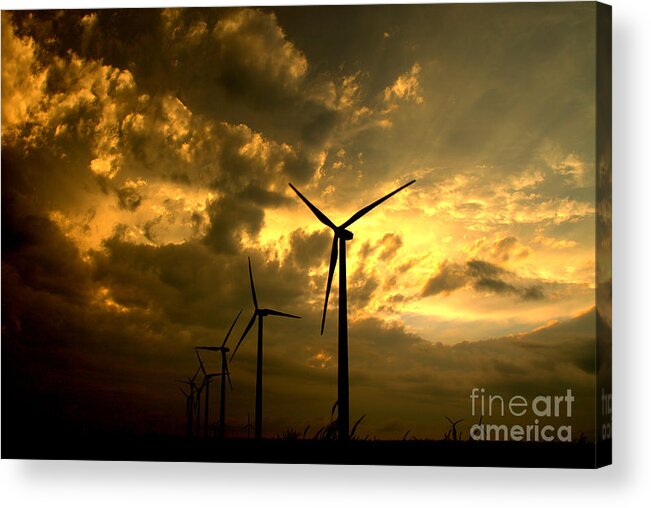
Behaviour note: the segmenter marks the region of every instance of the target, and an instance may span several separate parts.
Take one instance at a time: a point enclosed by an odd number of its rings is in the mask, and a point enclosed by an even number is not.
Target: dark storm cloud
[[[499,276],[507,272],[502,268],[494,264],[480,260],[471,260],[466,263],[468,271],[471,277],[482,278]]]
[[[499,240],[493,245],[491,254],[493,258],[502,262],[505,262],[512,258],[522,258],[527,257],[530,253],[530,251],[522,247],[517,238],[513,236],[508,236]]]
[[[148,309],[164,315],[166,319],[175,323],[198,326],[211,327],[228,320],[238,304],[243,304],[246,300],[236,284],[237,278],[225,276],[233,271],[238,258],[217,254],[200,243],[191,243],[177,246],[171,245],[156,247],[132,244],[115,238],[105,243],[105,251],[94,253],[95,276],[98,282],[110,288],[114,299],[119,304],[131,308]]]
[[[370,302],[374,294],[380,286],[380,279],[372,274],[361,272],[354,273],[350,280],[348,283],[348,292],[350,296],[349,307],[353,309],[364,309]]]
[[[202,240],[217,252],[234,254],[239,253],[242,235],[247,234],[256,237],[263,225],[265,213],[272,213],[272,210],[287,203],[289,199],[278,193],[252,186],[247,186],[239,192],[230,194],[211,203],[207,209],[210,222],[205,235]]]
[[[541,300],[545,298],[545,295],[541,287],[535,286],[531,286],[519,291],[519,293],[523,300]]]
[[[593,28],[586,13],[589,7],[576,4],[562,6],[564,10],[554,12],[545,6],[519,4],[508,7],[478,6],[471,11],[462,6],[380,6],[369,20],[362,9],[318,8],[299,14],[291,9],[278,9],[279,17],[308,56],[327,62],[328,53],[335,52],[349,67],[373,54],[373,71],[363,82],[368,97],[381,94],[387,84],[386,77],[405,73],[405,62],[415,59],[420,65],[419,81],[424,103],[398,109],[391,117],[394,127],[383,133],[361,130],[349,144],[364,152],[364,167],[372,169],[372,179],[377,181],[412,167],[433,167],[445,173],[473,172],[475,165],[490,164],[493,175],[522,170],[529,166],[550,168],[546,152],[574,153],[587,162],[594,158],[593,139],[584,119],[593,117],[594,68],[590,56],[595,50],[585,39]],[[351,35],[360,31],[370,35],[362,41]],[[315,26],[304,24],[304,18],[320,21]],[[345,178],[333,176],[336,184]],[[525,133],[520,128],[521,124],[529,126]]]
[[[532,300],[539,300],[545,297],[542,288],[542,283],[534,281],[530,281],[522,280],[514,274],[496,265],[478,260],[473,260],[466,263],[468,274],[472,281],[473,286],[475,290],[499,294],[511,294],[520,297],[523,301]]]
[[[23,169],[9,174],[11,189],[24,188],[38,196],[48,196],[48,206],[66,212],[73,204],[93,199],[93,194],[113,193],[120,209],[135,212],[145,202],[163,213],[141,221],[140,227],[143,237],[155,243],[163,241],[161,231],[183,221],[192,222],[195,236],[208,232],[206,241],[217,248],[235,252],[242,232],[257,233],[262,223],[265,208],[286,204],[289,200],[270,188],[285,185],[288,178],[308,173],[310,165],[303,155],[297,153],[288,145],[270,140],[242,124],[215,123],[200,114],[194,114],[178,98],[168,95],[149,96],[129,72],[79,59],[76,55],[66,54],[59,57],[42,49],[39,65],[27,66],[29,74],[17,86],[43,78],[44,86],[35,97],[35,108],[40,121],[8,125],[9,135],[3,137],[3,165],[9,167],[14,159]],[[224,196],[208,204],[209,225],[196,211],[186,212],[188,204],[183,194],[197,186],[212,187]],[[162,181],[183,186],[173,192],[182,196],[176,201],[153,194]],[[3,76],[3,90],[13,82]],[[88,22],[99,23],[95,15]],[[30,45],[23,48],[29,54]]]
[[[495,293],[517,293],[517,289],[512,285],[507,283],[502,280],[494,278],[485,277],[481,277],[476,280],[474,284],[474,288],[478,290],[483,291]]]
[[[375,182],[384,180],[398,168],[430,166],[438,167],[493,163],[495,172],[539,163],[546,139],[560,140],[559,152],[566,154],[576,151],[583,160],[591,160],[594,149],[586,142],[584,118],[590,115],[592,80],[590,49],[584,42],[591,27],[585,20],[588,7],[570,3],[555,13],[545,6],[519,5],[500,10],[477,5],[472,12],[456,6],[377,6],[370,20],[363,9],[353,7],[283,8],[272,10],[205,9],[75,12],[16,15],[21,34],[27,34],[61,54],[69,50],[131,71],[145,93],[167,92],[178,96],[194,111],[210,112],[210,117],[245,123],[275,138],[292,142],[323,145],[337,129],[337,124],[351,120],[304,94],[309,84],[324,86],[341,78],[340,61],[350,76],[362,70],[363,100],[358,104],[368,106],[391,85],[386,76],[396,77],[406,72],[417,54],[420,61],[420,79],[425,108],[395,113],[389,137],[362,129],[350,139],[337,135],[337,143],[364,153],[364,166],[374,168],[364,176]],[[357,63],[372,58],[375,67],[370,72]],[[272,121],[260,112],[275,107]],[[525,136],[519,126],[524,123],[530,126]],[[145,49],[151,46],[163,48],[157,53]],[[303,170],[295,176],[309,177]],[[363,32],[370,37],[354,36]]]
[[[234,94],[247,93],[247,88],[257,98],[268,98],[278,88],[295,93],[296,87],[300,86],[307,71],[308,63],[302,52],[286,39],[286,35],[278,24],[275,14],[262,12],[261,10],[238,10],[219,20],[213,29],[213,36],[217,41],[217,60],[214,66],[221,74],[226,87]]]
[[[463,266],[455,263],[444,262],[437,274],[428,280],[423,288],[421,293],[423,297],[443,293],[448,293],[464,286],[467,281],[466,273]]]
[[[395,234],[391,233],[387,233],[381,240],[382,246],[382,251],[379,256],[379,259],[386,262],[392,259],[397,255],[398,251],[403,245],[403,241],[400,235]]]
[[[172,146],[156,133],[161,114],[169,113],[170,106],[159,97],[172,96],[209,120],[249,126],[257,132],[264,131],[279,139],[286,139],[299,145],[303,143],[303,125],[322,125],[320,119],[328,110],[320,101],[310,99],[302,86],[307,70],[307,58],[288,40],[272,12],[247,9],[171,9],[167,10],[121,10],[38,12],[27,15],[15,12],[12,19],[19,35],[33,37],[38,46],[38,62],[48,70],[46,93],[53,93],[74,83],[77,70],[65,64],[72,50],[75,55],[128,71],[137,84],[142,101],[136,103],[134,97],[127,109],[118,112],[127,136],[120,140],[126,158],[132,157],[141,164],[158,172],[167,167],[170,177],[185,179],[195,176],[186,170],[175,171],[173,166],[185,165]],[[298,181],[308,178],[313,170],[312,154],[298,150],[287,165],[290,175]],[[209,133],[197,131],[186,134],[189,139],[180,140],[178,147],[192,139],[201,156],[204,147],[214,157],[215,147],[197,138]],[[231,135],[241,138],[243,131],[233,128],[230,132],[216,131],[217,138],[224,138],[224,152],[228,154],[229,146],[239,147],[227,138]],[[193,161],[198,168],[209,168],[215,165],[208,159]],[[128,113],[143,114],[144,118],[133,117]],[[196,129],[196,119],[190,119],[190,125]],[[269,122],[269,109],[273,112],[273,121]],[[163,48],[157,52],[144,48]],[[237,175],[237,167],[232,167],[233,175]],[[59,64],[52,66],[53,56]],[[142,25],[153,29],[141,30]]]
[[[471,280],[475,290],[491,293],[500,294],[510,294],[518,296],[523,300],[539,300],[545,297],[540,284],[535,285],[524,286],[525,282],[520,282],[516,284],[509,282],[504,279],[509,279],[514,280],[514,274],[496,265],[480,260],[471,260],[466,263],[467,273]]]
[[[374,297],[382,291],[391,292],[395,290],[396,280],[395,276],[382,277],[389,268],[392,261],[399,254],[404,242],[400,234],[388,233],[373,242],[365,241],[358,250],[359,262],[358,267],[348,275],[348,288],[350,296],[349,305],[355,309],[365,309]],[[393,303],[399,300],[400,296],[394,296]],[[382,310],[389,310],[387,306],[382,306]]]
[[[494,264],[481,260],[473,259],[468,261],[463,265],[447,261],[442,264],[437,274],[430,278],[425,284],[421,292],[421,296],[425,297],[442,293],[447,294],[468,285],[478,292],[513,295],[524,301],[540,300],[546,297],[543,288],[543,281],[530,281],[519,277],[514,273]]]
[[[517,393],[529,397],[544,393],[564,393],[565,387],[571,387],[578,399],[583,401],[580,419],[588,422],[591,417],[591,388],[594,360],[594,312],[590,312],[574,320],[515,338],[503,338],[448,346],[429,344],[397,327],[391,327],[372,320],[358,322],[351,329],[351,347],[351,385],[359,397],[365,395],[364,411],[371,422],[382,415],[385,422],[389,420],[388,413],[400,411],[402,422],[407,422],[419,411],[428,415],[430,433],[435,429],[443,429],[444,422],[436,422],[447,412],[457,412],[461,418],[469,415],[468,397],[473,387],[484,387],[488,392],[504,395]],[[375,392],[387,394],[382,405],[371,403]],[[400,398],[410,400],[410,408],[405,407]]]
[[[259,232],[263,222],[264,213],[260,208],[254,207],[249,203],[244,202],[236,197],[228,197],[215,202],[209,209],[210,225],[204,240],[208,246],[209,245],[218,252],[233,254],[238,252],[242,235],[246,233],[255,235]]]
[[[250,306],[251,300],[248,279],[247,254],[251,257],[258,295],[261,302],[266,300],[270,306],[301,307],[305,305],[302,301],[309,285],[308,264],[294,263],[281,265],[277,262],[265,260],[264,252],[256,250],[239,251],[235,253],[219,251],[201,241],[189,242],[179,245],[152,246],[148,245],[135,245],[115,236],[104,244],[104,250],[93,253],[94,276],[97,282],[110,288],[116,302],[127,307],[136,307],[161,313],[174,323],[209,328],[228,322],[241,306]],[[316,234],[291,243],[290,259],[304,259],[307,255],[306,248],[315,248],[312,244],[320,238]],[[299,231],[291,236],[296,239],[302,236]]]
[[[110,293],[115,286],[106,287],[102,268],[83,261],[76,246],[46,218],[34,216],[16,220],[3,213],[3,367],[7,367],[3,380],[12,379],[12,388],[24,398],[17,404],[28,414],[46,419],[54,429],[63,424],[72,429],[85,425],[98,429],[144,429],[146,421],[154,425],[169,426],[168,402],[165,393],[166,380],[176,375],[179,348],[187,347],[187,332],[162,319],[151,295],[129,295],[124,289],[118,297]],[[147,270],[137,279],[117,263],[111,267],[117,275],[135,285],[148,281]],[[122,304],[130,305],[129,311],[124,313]]]
[[[90,285],[90,270],[79,262],[79,252],[76,246],[65,237],[52,221],[42,217],[35,216],[15,217],[9,209],[3,213],[2,235],[3,249],[3,261],[8,264],[3,266],[3,275],[6,273],[4,266],[10,267],[22,284],[34,290],[57,295],[76,303],[85,303],[89,297]]]
[[[373,255],[377,255],[378,259],[385,262],[389,261],[395,257],[399,250],[403,245],[403,241],[400,235],[393,233],[386,233],[381,239],[374,243],[366,241],[362,245],[359,252],[359,254],[364,262]]]
[[[299,229],[294,231],[290,234],[291,258],[297,266],[303,269],[318,266],[325,262],[328,262],[332,239],[332,235],[329,231],[325,230],[309,233]]]
[[[116,191],[118,199],[119,207],[132,211],[136,210],[140,205],[142,201],[142,197],[137,190],[138,189],[132,186],[124,185]]]

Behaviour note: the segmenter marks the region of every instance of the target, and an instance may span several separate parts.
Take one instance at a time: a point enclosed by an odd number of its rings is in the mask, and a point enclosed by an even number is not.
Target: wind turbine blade
[[[337,246],[338,238],[336,233],[333,238],[332,250],[331,251],[329,270],[328,274],[325,299],[323,312],[321,328],[321,335],[323,335],[325,324],[326,315],[328,302],[335,268],[337,263],[338,257],[338,244]]]
[[[367,206],[358,211],[339,227],[346,228],[352,224],[360,218],[385,201],[397,193],[415,182],[415,180],[411,180],[411,181],[407,183],[383,197],[379,199]]]
[[[248,259],[248,266],[249,270],[250,280],[252,295],[253,300],[255,309],[257,310],[258,308],[258,304],[256,296],[252,272],[250,256]]]
[[[267,313],[270,315],[293,318],[297,319],[301,319],[301,317],[299,316],[270,309],[266,309]]]
[[[299,192],[297,188],[290,183],[289,185],[296,193],[314,214],[323,224],[333,229],[337,229],[336,228],[335,224],[322,212],[314,205],[303,195]]]
[[[194,375],[190,380],[191,384],[194,384],[194,382],[197,376],[201,369],[198,366],[197,370]]]
[[[181,391],[181,392],[187,399],[188,395],[181,387],[180,387],[177,388]]]
[[[217,351],[219,351],[223,348],[220,346],[197,346],[196,345],[195,350]]]
[[[207,376],[205,368],[199,353],[197,349],[195,349],[195,352],[199,362],[201,371],[202,371],[204,375],[204,380],[206,375]]]
[[[234,356],[243,340],[253,325],[257,316],[258,315],[254,312],[242,335],[237,344],[236,347],[232,353],[230,361],[233,361]]]
[[[226,368],[226,374],[231,391],[233,390],[233,387],[231,379],[230,372],[228,367],[228,363],[225,364]]]
[[[224,340],[222,344],[222,347],[226,347],[225,346],[230,335],[232,331],[242,312],[242,308],[237,315],[231,326],[228,331]]]

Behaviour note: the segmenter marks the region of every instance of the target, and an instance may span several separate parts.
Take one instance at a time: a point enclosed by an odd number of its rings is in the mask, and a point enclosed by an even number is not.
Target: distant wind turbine
[[[225,377],[229,378],[227,379],[232,391],[232,386],[229,369],[228,370],[227,353],[231,350],[226,345],[229,337],[236,323],[242,312],[240,309],[240,311],[231,325],[225,337],[221,346],[196,346],[197,355],[200,357],[198,350],[221,352],[221,365],[220,408],[220,414],[218,432],[219,439],[224,439],[225,421],[225,399],[226,395],[225,382]]]
[[[449,435],[451,431],[453,437],[453,441],[457,441],[457,430],[456,428],[457,424],[461,423],[465,419],[461,419],[454,421],[453,421],[447,416],[444,417],[447,419],[451,426],[451,430],[449,431],[448,431],[447,435]],[[459,438],[460,440],[460,435]]]
[[[250,432],[253,428],[253,425],[251,425],[250,420],[250,413],[247,413],[247,424],[242,428],[245,429],[247,432],[247,438],[250,438]]]
[[[207,373],[199,352],[195,348],[195,352],[200,365],[200,368],[204,376],[202,385],[199,388],[199,395],[200,397],[201,391],[205,389],[204,402],[204,426],[203,431],[204,437],[208,437],[209,428],[208,424],[209,420],[209,391],[210,384],[215,377],[222,376],[224,375],[221,373]],[[200,400],[199,405],[198,411],[200,411]]]
[[[257,361],[256,378],[255,411],[255,438],[259,440],[262,436],[262,376],[263,354],[263,320],[265,316],[276,316],[300,319],[300,316],[290,314],[266,308],[259,308],[255,290],[250,258],[249,257],[248,262],[251,290],[254,307],[254,312],[235,348],[231,357],[231,362],[245,337],[253,326],[257,317],[258,324]]]
[[[324,306],[321,327],[321,335],[324,330],[328,300],[335,268],[340,256],[339,273],[338,344],[338,416],[337,420],[339,441],[347,441],[349,437],[349,396],[348,351],[347,302],[346,267],[346,241],[352,240],[353,234],[347,228],[373,209],[397,193],[416,181],[412,180],[402,186],[360,210],[339,226],[336,225],[289,182],[289,185],[319,220],[334,231],[334,236],[331,251]]]
[[[186,432],[188,436],[191,436],[193,431],[193,416],[195,400],[195,396],[197,393],[198,389],[195,383],[195,380],[201,368],[198,368],[193,377],[186,380],[179,380],[177,382],[189,385],[189,393],[186,393],[180,386],[179,389],[186,398]]]
[[[204,389],[211,380],[212,382],[212,378],[207,378],[204,373],[204,378],[201,383],[197,388],[195,400],[196,408],[196,435],[199,436],[201,429],[201,408],[202,410],[201,401],[201,397]],[[204,435],[206,435],[206,431],[204,429]]]

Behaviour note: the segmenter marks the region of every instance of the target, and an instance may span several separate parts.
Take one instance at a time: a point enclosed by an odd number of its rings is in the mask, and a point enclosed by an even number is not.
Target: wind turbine
[[[201,368],[198,368],[193,377],[186,380],[181,380],[177,381],[177,382],[189,385],[189,393],[186,393],[183,389],[179,387],[179,389],[183,394],[186,398],[186,431],[188,436],[192,436],[193,426],[193,418],[195,395],[197,393],[198,389],[195,383],[195,380]]]
[[[250,420],[250,413],[247,413],[247,424],[242,428],[246,430],[247,430],[247,439],[250,438],[250,432],[253,428],[253,425],[251,425]]]
[[[335,268],[340,256],[339,273],[338,345],[338,416],[337,420],[339,441],[347,441],[349,437],[349,396],[348,351],[347,302],[346,267],[346,241],[353,240],[353,233],[346,229],[376,207],[397,193],[416,181],[412,180],[360,210],[339,226],[337,226],[290,183],[289,185],[313,213],[319,221],[333,230],[334,234],[331,251],[324,306],[321,327],[321,335],[324,330],[328,300]]]
[[[204,389],[208,383],[207,379],[204,374],[202,382],[197,388],[195,403],[196,407],[196,433],[197,437],[200,433],[201,427],[201,397]],[[205,430],[204,433],[205,436]]]
[[[254,312],[235,348],[231,357],[231,362],[240,345],[254,324],[255,320],[258,320],[257,362],[256,377],[255,410],[255,438],[259,440],[262,436],[262,375],[263,353],[263,321],[265,316],[276,316],[300,319],[300,316],[290,314],[266,308],[259,308],[255,290],[250,258],[249,256],[248,262],[251,290],[254,307]]]
[[[451,425],[451,429],[453,437],[453,441],[457,441],[457,434],[456,425],[463,421],[464,421],[464,419],[460,419],[455,421],[453,421],[447,416],[445,416],[445,417]],[[450,430],[447,434],[449,435]]]
[[[240,311],[231,325],[225,337],[221,346],[195,346],[195,352],[196,350],[202,367],[203,365],[198,351],[200,350],[221,352],[221,367],[220,406],[220,415],[218,433],[219,439],[224,439],[225,419],[225,402],[226,392],[225,377],[227,377],[231,389],[232,391],[232,386],[229,369],[228,370],[227,353],[231,350],[226,345],[229,337],[236,323],[242,312],[242,309]]]
[[[196,355],[200,364],[200,368],[204,375],[203,382],[199,390],[199,396],[203,389],[205,389],[204,410],[204,427],[203,429],[204,437],[208,436],[209,429],[208,425],[209,417],[209,388],[210,384],[215,377],[222,376],[222,373],[216,373],[208,374],[201,358],[198,351],[195,349]]]

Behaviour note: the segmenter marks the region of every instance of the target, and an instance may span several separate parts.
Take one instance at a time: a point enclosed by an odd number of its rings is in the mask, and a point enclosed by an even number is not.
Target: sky
[[[2,12],[2,342],[4,407],[27,395],[30,414],[73,428],[183,433],[184,402],[174,383],[197,369],[192,346],[220,344],[233,318],[244,309],[231,340],[237,340],[252,312],[247,263],[250,256],[260,305],[300,315],[302,320],[265,319],[265,435],[327,423],[336,395],[337,277],[334,282],[324,336],[319,331],[332,236],[288,187],[290,181],[336,223],[413,178],[417,181],[350,227],[355,236],[347,245],[351,420],[367,415],[358,433],[388,440],[410,435],[439,438],[447,428],[445,416],[470,420],[468,395],[474,386],[502,395],[564,394],[571,387],[577,399],[576,429],[591,435],[595,365],[596,117],[594,8],[593,4],[537,4]],[[255,332],[244,340],[231,367],[234,390],[228,393],[227,433],[237,436],[254,410]],[[610,209],[602,211],[599,224],[609,228]],[[609,289],[610,271],[605,268],[598,281]],[[3,411],[3,420],[21,421],[14,411]],[[205,356],[214,369],[219,359]]]

